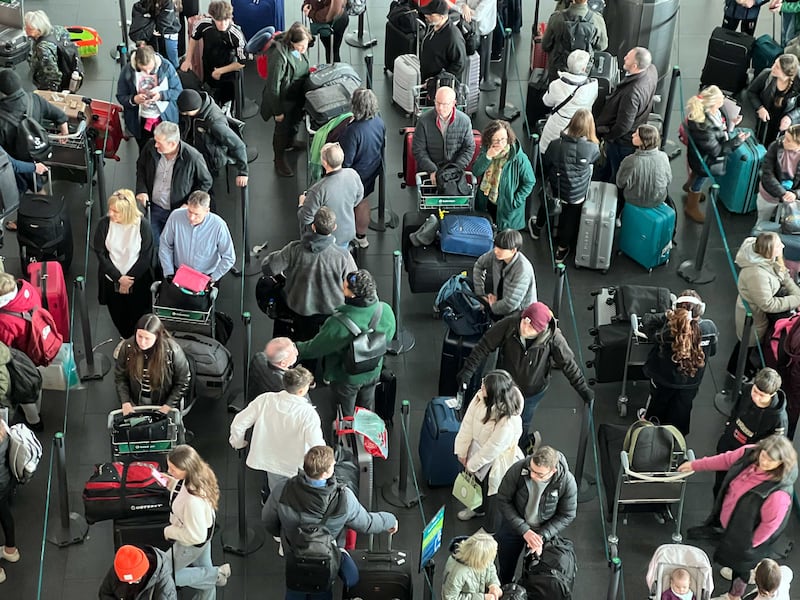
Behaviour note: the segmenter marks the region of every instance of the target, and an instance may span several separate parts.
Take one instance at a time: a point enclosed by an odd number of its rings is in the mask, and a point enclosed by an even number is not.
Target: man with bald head
[[[465,172],[472,159],[475,148],[475,143],[472,131],[472,123],[467,115],[456,109],[456,93],[451,87],[443,86],[437,90],[435,98],[435,109],[423,113],[418,120],[413,139],[412,150],[419,172],[429,172],[433,184],[436,184],[436,171],[447,165],[452,165]]]
[[[251,360],[248,388],[249,395],[247,402],[262,394],[269,392],[278,392],[284,389],[283,379],[285,372],[296,364],[298,359],[298,351],[293,341],[287,337],[277,337],[268,342],[263,352],[256,353]]]

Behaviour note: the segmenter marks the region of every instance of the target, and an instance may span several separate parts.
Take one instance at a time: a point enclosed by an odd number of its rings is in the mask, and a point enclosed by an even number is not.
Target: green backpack
[[[659,425],[646,420],[639,420],[632,424],[628,430],[622,449],[628,453],[631,470],[635,472],[665,473],[672,471],[674,452],[680,452],[685,455],[687,447],[684,437],[678,429],[671,425]]]

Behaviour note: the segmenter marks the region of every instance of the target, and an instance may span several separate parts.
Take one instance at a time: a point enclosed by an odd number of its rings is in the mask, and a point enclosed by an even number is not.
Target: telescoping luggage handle
[[[370,534],[368,538],[368,548],[366,556],[366,560],[373,562],[393,562],[398,565],[405,564],[407,556],[405,552],[398,551],[396,560],[394,557],[392,549],[393,533],[387,533],[387,546],[386,550],[374,550],[374,540],[375,534]]]

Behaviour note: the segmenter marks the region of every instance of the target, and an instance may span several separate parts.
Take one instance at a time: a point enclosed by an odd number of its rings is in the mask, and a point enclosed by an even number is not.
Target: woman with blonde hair
[[[483,600],[500,600],[502,592],[498,575],[494,563],[497,553],[498,545],[493,536],[481,530],[469,537],[463,536],[454,538],[450,546],[451,554],[446,563],[445,567],[442,590],[442,600],[461,600],[465,598],[479,598]]]
[[[703,223],[706,217],[700,210],[699,205],[702,200],[701,190],[710,175],[717,177],[725,174],[727,156],[749,137],[749,133],[741,132],[731,138],[733,127],[741,121],[741,114],[730,123],[721,108],[724,104],[725,98],[721,90],[713,84],[689,99],[686,106],[687,121],[688,151],[689,179],[683,187],[688,196],[683,210],[688,218],[698,223]]]
[[[183,444],[175,447],[167,456],[168,474],[162,478],[171,496],[170,524],[164,530],[165,539],[174,541],[171,549],[176,586],[196,589],[195,600],[214,600],[216,596],[216,586],[225,586],[231,573],[230,565],[226,563],[218,567],[213,566],[211,558],[211,543],[220,493],[216,475],[208,463],[204,461],[193,447]]]
[[[800,119],[800,107],[797,102],[800,91],[800,81],[797,76],[800,69],[800,62],[794,54],[783,54],[777,58],[771,66],[762,70],[753,80],[747,89],[747,94],[759,120],[762,127],[766,127],[766,131],[761,141],[766,147],[775,140],[778,134]]]
[[[98,300],[101,305],[106,305],[112,320],[122,338],[132,337],[136,323],[141,316],[151,311],[151,299],[150,286],[153,280],[152,267],[154,255],[153,237],[149,221],[143,217],[133,192],[128,189],[119,189],[108,198],[108,213],[99,222],[95,232],[92,247],[98,259]]]

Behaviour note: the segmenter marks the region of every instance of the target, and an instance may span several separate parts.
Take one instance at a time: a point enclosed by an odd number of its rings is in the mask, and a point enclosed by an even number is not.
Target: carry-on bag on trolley
[[[108,429],[110,437],[112,460],[122,462],[145,461],[159,462],[162,467],[166,467],[166,454],[183,441],[184,435],[181,412],[178,408],[173,408],[166,414],[161,412],[158,406],[135,406],[133,413],[124,416],[121,409],[111,411],[108,416]]]
[[[208,292],[197,294],[186,291],[169,282],[156,281],[152,284],[151,288],[153,311],[162,321],[167,329],[172,332],[182,332],[195,333],[209,337],[215,337],[216,331],[216,299],[218,292],[217,287],[211,287]]]
[[[220,398],[224,396],[232,379],[234,367],[231,353],[225,346],[214,338],[194,333],[182,331],[178,331],[173,334],[174,338],[182,348],[187,356],[191,356],[194,361],[196,373],[195,382],[195,392],[199,398]]]
[[[754,132],[748,129],[736,129],[732,135],[741,131],[749,132],[750,136],[726,158],[726,173],[716,178],[720,186],[719,198],[725,207],[732,213],[745,214],[755,210],[759,188],[761,164],[766,154],[766,149],[758,140]]]
[[[157,472],[162,468],[157,461],[127,463],[109,462],[96,465],[94,472],[85,485],[83,492],[84,512],[87,522],[92,524],[100,521],[161,513],[169,513],[169,492],[156,478],[153,471]]]
[[[333,119],[349,111],[352,94],[359,86],[346,77],[336,83],[307,91],[305,95],[305,111],[309,116],[314,127],[318,128],[323,126]]]
[[[402,171],[398,173],[398,177],[403,180],[400,186],[403,188],[416,185],[417,164],[413,152],[413,136],[415,129],[414,127],[405,127],[399,131],[403,138],[402,163]],[[473,135],[475,146],[473,155],[469,163],[466,168],[468,172],[480,153],[482,140],[482,136],[479,130],[473,129]]]
[[[610,269],[616,217],[617,197],[617,189],[615,184],[596,182],[592,182],[582,207],[578,239],[576,243],[575,266],[599,270],[605,273]]]
[[[465,210],[471,210],[474,206],[474,198],[477,186],[477,180],[471,172],[467,171],[465,175],[466,182],[470,189],[468,194],[452,196],[444,196],[439,193],[438,188],[431,180],[427,173],[419,172],[416,175],[416,185],[419,202],[419,207],[420,211],[432,211],[445,210],[450,211],[462,209]]]
[[[700,84],[702,88],[713,84],[732,95],[736,94],[747,86],[747,71],[750,65],[753,45],[755,41],[753,37],[747,34],[726,29],[722,27],[715,27],[709,40],[706,61],[702,70]]]
[[[69,340],[70,334],[70,318],[68,293],[61,264],[54,261],[48,261],[42,262],[34,261],[28,264],[27,271],[28,278],[33,286],[40,293],[42,305],[53,316],[58,332],[65,340]]]
[[[479,257],[493,248],[493,242],[494,234],[491,222],[485,217],[472,215],[446,214],[441,222],[440,231],[440,245],[442,252],[449,254],[455,254]]]
[[[626,202],[622,212],[622,226],[620,230],[619,250],[650,271],[654,268],[669,262],[675,223],[675,211],[665,203],[653,208],[643,208]]]
[[[59,262],[65,271],[69,269],[73,255],[73,241],[71,224],[66,201],[63,195],[52,195],[52,182],[49,183],[51,194],[41,194],[34,192],[26,192],[21,196],[17,214],[17,239],[19,246],[22,273],[26,271],[28,262],[33,260],[42,261],[54,260]]]

